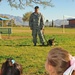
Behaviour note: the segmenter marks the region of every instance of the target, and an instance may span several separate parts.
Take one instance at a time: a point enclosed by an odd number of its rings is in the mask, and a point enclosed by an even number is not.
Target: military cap
[[[35,6],[35,9],[38,9],[39,7],[40,6]]]

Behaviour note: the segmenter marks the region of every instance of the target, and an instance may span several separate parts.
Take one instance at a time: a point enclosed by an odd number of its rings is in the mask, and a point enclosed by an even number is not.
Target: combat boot
[[[42,46],[45,46],[45,43],[43,41]]]
[[[36,46],[36,43],[34,43],[34,46]]]

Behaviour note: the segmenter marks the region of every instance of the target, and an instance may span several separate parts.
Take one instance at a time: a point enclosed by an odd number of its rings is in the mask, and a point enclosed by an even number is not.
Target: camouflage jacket
[[[36,29],[40,29],[41,30],[44,26],[44,22],[42,14],[40,13],[36,14],[35,12],[31,14],[29,21],[29,25],[31,29],[31,30]]]

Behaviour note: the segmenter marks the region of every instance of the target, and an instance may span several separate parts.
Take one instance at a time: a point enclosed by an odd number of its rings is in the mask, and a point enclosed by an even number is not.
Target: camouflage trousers
[[[37,34],[39,36],[40,42],[40,43],[44,43],[45,41],[44,36],[42,30],[37,29],[33,29],[32,31],[33,41],[34,44],[37,43]]]

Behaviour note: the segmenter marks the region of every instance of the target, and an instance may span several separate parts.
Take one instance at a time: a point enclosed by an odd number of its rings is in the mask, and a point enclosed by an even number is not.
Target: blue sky
[[[75,16],[75,1],[71,0],[52,0],[52,2],[54,5],[54,7],[49,7],[43,8],[42,6],[38,6],[40,7],[40,11],[43,15],[45,17],[45,21],[47,19],[51,21],[53,19],[54,20],[58,19],[62,19],[63,17],[63,15],[74,16]],[[22,17],[24,13],[31,11],[33,12],[34,10],[35,9],[31,7],[27,7],[23,10],[12,8],[10,7],[6,1],[4,1],[0,3],[0,14],[8,14],[16,16],[21,16]],[[35,8],[35,5],[34,6]],[[65,18],[66,18],[66,17],[65,16]]]

